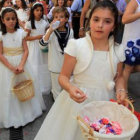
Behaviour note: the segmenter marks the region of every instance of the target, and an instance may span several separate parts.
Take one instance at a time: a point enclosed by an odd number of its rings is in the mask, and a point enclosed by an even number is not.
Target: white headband
[[[32,8],[37,4],[39,4],[43,6],[43,4],[38,2],[35,2],[32,7]]]
[[[0,12],[0,16],[2,16],[3,11],[7,9],[11,9],[15,11],[16,10],[11,7],[2,7],[1,11]]]

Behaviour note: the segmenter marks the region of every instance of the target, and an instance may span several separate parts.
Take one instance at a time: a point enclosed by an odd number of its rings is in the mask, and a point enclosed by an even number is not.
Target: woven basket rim
[[[12,88],[13,91],[21,90],[26,87],[33,83],[33,81],[31,80],[26,80],[24,81],[23,81],[17,84],[17,85]],[[29,82],[25,85],[17,89],[14,88],[16,87],[22,83],[27,82],[27,81]]]

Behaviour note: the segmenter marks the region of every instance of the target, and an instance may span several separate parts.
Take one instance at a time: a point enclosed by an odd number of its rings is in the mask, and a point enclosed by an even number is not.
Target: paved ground
[[[23,130],[24,140],[33,140],[41,125],[44,119],[52,105],[53,103],[52,96],[51,94],[49,95],[45,95],[44,98],[47,108],[47,109],[42,116],[38,118],[33,122],[24,127]],[[129,85],[129,92],[131,95],[135,100],[134,106],[136,111],[140,112],[140,73],[135,73],[137,74],[132,74],[130,78]],[[0,140],[9,140],[9,129],[0,129]],[[140,128],[139,128],[136,134],[133,138],[132,140],[140,140]]]

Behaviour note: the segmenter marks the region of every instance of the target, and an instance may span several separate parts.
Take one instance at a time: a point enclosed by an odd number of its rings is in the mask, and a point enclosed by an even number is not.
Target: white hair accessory
[[[15,11],[16,10],[11,7],[2,7],[1,11],[0,12],[0,16],[2,16],[3,11],[7,9],[11,9]]]
[[[1,3],[3,1],[1,0],[0,0]]]
[[[43,6],[43,4],[39,2],[35,2],[32,7],[32,8],[37,4],[39,4]]]

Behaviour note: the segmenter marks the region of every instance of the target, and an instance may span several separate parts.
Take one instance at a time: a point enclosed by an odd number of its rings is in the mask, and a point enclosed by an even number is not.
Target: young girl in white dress
[[[80,128],[79,128],[76,120],[72,116],[76,117],[81,107],[86,104],[93,101],[108,101],[116,98],[119,103],[125,103],[124,100],[126,97],[126,93],[124,87],[124,81],[122,71],[123,67],[123,63],[122,63],[125,59],[124,51],[122,46],[115,43],[112,34],[117,24],[118,15],[118,11],[115,5],[110,1],[105,0],[97,3],[90,13],[90,31],[86,33],[85,37],[77,40],[73,39],[69,40],[68,44],[65,50],[65,56],[62,70],[60,74],[59,80],[60,84],[64,89],[59,96],[52,107],[39,131],[34,140],[83,140],[82,136]],[[70,77],[73,72],[73,80],[70,84]],[[114,89],[114,85],[116,90],[116,95]],[[117,77],[114,81],[115,74]]]
[[[16,0],[16,4],[18,8],[16,11],[18,16],[20,26],[24,29],[25,24],[28,20],[29,18],[28,12],[29,14],[29,9],[26,4],[25,0]]]
[[[45,33],[47,28],[49,27],[49,23],[44,20],[43,17],[43,6],[41,3],[35,2],[37,3],[34,3],[31,9],[29,20],[26,24],[25,27],[25,28],[28,33],[27,37],[26,38],[28,46],[29,53],[28,60],[30,62],[33,69],[33,71],[38,78],[39,85],[41,89],[42,93],[49,94],[51,89],[51,82],[50,73],[48,70],[48,64],[47,59],[48,61],[48,55],[46,52],[42,52],[39,46],[39,41]]]
[[[45,110],[45,105],[42,98],[41,93],[35,80],[37,80],[33,74],[32,75],[32,70],[30,65],[26,60],[28,56],[28,51],[26,43],[24,38],[26,34],[25,33],[22,29],[18,29],[18,20],[16,12],[14,9],[8,7],[1,11],[1,13],[2,23],[1,21],[2,30],[0,33],[0,86],[0,128],[4,128],[2,127],[8,128],[13,126],[13,127],[17,128],[21,126],[23,126],[30,122],[32,122],[36,118],[42,114],[42,110]],[[35,96],[29,100],[24,102],[21,102],[17,97],[11,90],[13,86],[11,81],[14,74],[15,75],[16,75],[14,82],[15,86],[18,82],[20,82],[26,78],[25,75],[24,71],[26,71],[31,77],[34,81],[34,86]]]

